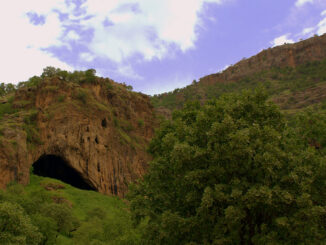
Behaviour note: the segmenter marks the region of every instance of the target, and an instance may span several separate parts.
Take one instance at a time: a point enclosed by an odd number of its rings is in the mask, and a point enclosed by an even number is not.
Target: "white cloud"
[[[191,84],[191,83],[194,79],[194,76],[190,74],[174,74],[167,78],[158,78],[153,80],[147,87],[143,89],[143,92],[150,95],[159,94],[172,91],[176,88],[181,88]]]
[[[326,17],[320,21],[317,26],[317,33],[318,35],[322,35],[322,34],[326,33]]]
[[[77,41],[81,38],[80,37],[75,31],[71,30],[70,30],[66,36],[65,38],[67,38],[69,40]]]
[[[321,13],[322,18],[321,19],[315,26],[307,28],[304,28],[302,32],[298,35],[304,36],[308,35],[312,36],[314,34],[322,35],[322,34],[326,33],[326,10]]]
[[[170,51],[171,47],[180,49],[184,52],[189,49],[194,48],[198,35],[197,29],[200,22],[200,13],[205,3],[218,4],[228,0],[115,0],[106,1],[100,0],[87,0],[82,4],[83,11],[76,15],[74,11],[76,6],[72,1],[62,0],[31,0],[27,1],[15,0],[8,1],[0,0],[0,27],[1,31],[0,46],[0,62],[1,66],[0,81],[13,82],[18,82],[41,72],[42,68],[46,66],[55,66],[65,69],[72,69],[71,67],[52,56],[44,50],[49,47],[69,46],[69,41],[74,40],[89,48],[89,52],[79,54],[80,61],[92,62],[96,57],[108,58],[121,65],[117,72],[137,77],[136,73],[125,63],[126,59],[136,55],[141,59],[150,60],[154,58],[160,59],[164,57],[173,55]],[[94,36],[90,43],[86,43],[78,32],[68,28],[77,23],[81,25],[82,30],[90,29],[94,30]],[[30,22],[31,15],[40,17],[45,20],[37,25]],[[68,18],[61,20],[58,12],[67,14]],[[83,18],[91,15],[93,18]]]
[[[133,68],[131,67],[133,66],[127,65],[121,65],[123,66],[119,66],[116,72],[117,73],[121,76],[125,77],[126,78],[138,80],[143,80],[144,78],[135,72]]]
[[[288,38],[289,34],[284,34],[286,35],[283,35],[274,39],[271,43],[273,47],[285,44],[286,43],[294,43],[294,40]]]
[[[326,34],[326,10],[324,11],[322,11],[320,15],[322,17],[316,25],[309,27],[303,28],[303,30],[295,35],[290,35],[293,37],[295,37],[296,41],[301,40],[314,35],[314,34],[323,35],[325,32]],[[285,43],[292,43],[295,41],[294,40],[289,38],[290,34],[286,34],[276,38],[271,42],[270,42],[273,46],[274,47],[279,45],[283,45]]]
[[[87,52],[82,53],[80,55],[80,59],[83,61],[90,62],[94,60],[95,58],[95,56]]]
[[[64,0],[59,0],[55,2],[50,0],[44,0],[40,1],[34,0],[27,1],[11,0],[12,1],[1,2],[0,15],[0,27],[1,31],[0,46],[0,65],[1,69],[0,76],[0,81],[5,82],[17,82],[26,80],[33,75],[40,74],[45,66],[54,66],[69,70],[72,68],[64,63],[53,57],[42,49],[55,45],[63,45],[59,38],[62,34],[62,29],[58,14],[51,10],[55,8],[60,9],[64,8]],[[43,16],[47,21],[42,25],[33,25],[26,14],[30,12],[33,12]]]
[[[302,32],[299,34],[304,36],[306,35],[311,34],[314,32],[315,28],[316,27],[307,27],[309,28],[304,28]]]
[[[313,0],[297,0],[295,4],[297,8],[298,7],[301,7],[307,3],[312,3],[315,1]]]
[[[90,48],[95,54],[109,58],[116,62],[121,62],[128,57],[139,54],[148,60],[155,58],[161,58],[168,54],[168,50],[169,45],[173,45],[179,48],[183,51],[193,48],[197,37],[196,27],[200,20],[198,14],[202,9],[204,3],[215,3],[220,4],[223,0],[144,0],[140,1],[132,0],[115,0],[103,2],[102,0],[89,0],[83,4],[88,13],[96,17],[84,21],[83,24],[94,29],[94,38],[90,44]],[[108,26],[103,25],[103,22],[108,19],[112,24]],[[137,6],[138,11],[134,11],[133,6]]]

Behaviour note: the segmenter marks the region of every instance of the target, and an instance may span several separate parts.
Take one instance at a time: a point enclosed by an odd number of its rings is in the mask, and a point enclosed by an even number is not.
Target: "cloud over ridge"
[[[50,65],[68,69],[76,68],[70,66],[50,50],[55,49],[75,50],[80,63],[92,62],[96,58],[108,59],[117,64],[121,64],[129,58],[136,57],[140,61],[144,60],[161,59],[167,56],[174,50],[179,50],[183,52],[195,47],[195,43],[198,35],[196,31],[201,20],[199,14],[205,3],[221,4],[223,0],[144,0],[140,1],[134,0],[112,0],[108,1],[96,0],[44,0],[40,1],[36,0],[23,1],[13,0],[1,5],[0,14],[0,27],[2,31],[2,37],[0,51],[2,55],[8,57],[12,56],[21,57],[20,66],[24,66],[29,60],[33,60],[32,64],[26,65],[26,71],[22,71],[20,76],[12,78],[18,81],[41,72],[42,67]],[[2,67],[6,67],[8,74],[0,74],[0,81],[9,79],[17,61],[10,62],[3,57],[0,61]]]

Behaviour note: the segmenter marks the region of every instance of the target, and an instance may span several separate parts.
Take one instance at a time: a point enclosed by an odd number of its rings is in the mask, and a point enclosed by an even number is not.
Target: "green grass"
[[[77,217],[81,219],[85,219],[88,211],[94,208],[101,207],[105,207],[111,217],[118,217],[125,216],[126,206],[122,200],[117,197],[104,195],[94,191],[88,191],[79,189],[55,179],[44,177],[37,176],[32,174],[30,180],[30,184],[26,187],[26,191],[31,192],[38,190],[44,189],[43,186],[49,183],[57,183],[64,186],[66,188],[54,191],[51,191],[51,193],[61,196],[72,202],[73,206],[74,213]]]
[[[32,174],[30,178],[30,184],[25,187],[25,191],[29,194],[31,194],[44,191],[44,186],[50,183],[63,185],[65,189],[46,191],[52,196],[59,196],[71,202],[73,214],[77,217],[80,222],[80,227],[68,237],[60,234],[55,243],[59,245],[70,244],[77,244],[75,235],[79,232],[78,230],[88,225],[92,222],[98,225],[98,227],[93,227],[100,230],[103,225],[102,239],[108,238],[104,243],[98,243],[101,244],[136,244],[136,241],[139,240],[138,232],[132,227],[130,214],[128,210],[127,206],[123,200],[117,197],[104,195],[94,191],[81,190],[64,183],[58,180],[44,177],[37,176]],[[99,210],[105,214],[105,218],[101,221],[97,220],[98,221],[89,220],[90,214],[92,212],[99,212],[95,210]]]

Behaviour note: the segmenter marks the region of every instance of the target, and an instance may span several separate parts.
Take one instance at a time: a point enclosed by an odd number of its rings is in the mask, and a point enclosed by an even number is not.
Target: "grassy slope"
[[[130,215],[127,209],[127,206],[122,199],[112,196],[108,196],[92,191],[81,190],[64,183],[58,180],[34,175],[31,175],[30,184],[24,188],[27,193],[32,193],[36,191],[44,191],[44,186],[50,183],[57,183],[64,186],[64,189],[50,191],[52,196],[60,196],[71,202],[73,214],[78,218],[82,225],[88,222],[86,219],[87,213],[97,208],[103,209],[106,213],[105,222],[110,225],[112,229],[111,233],[114,233],[115,235],[108,244],[124,244],[124,241],[129,240],[131,236],[135,235],[131,222]],[[60,235],[57,239],[57,245],[76,244],[71,237]]]

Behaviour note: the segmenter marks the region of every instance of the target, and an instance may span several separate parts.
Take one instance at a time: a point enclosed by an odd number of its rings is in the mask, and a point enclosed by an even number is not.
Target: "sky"
[[[264,49],[287,43],[291,43],[317,35],[326,34],[326,0],[105,0],[0,0],[0,82],[15,83],[28,80],[32,76],[41,74],[44,67],[52,66],[70,71],[77,70],[96,69],[98,76],[107,77],[133,86],[134,90],[152,95],[170,91],[188,85],[206,75],[219,72],[245,58],[256,54]]]

